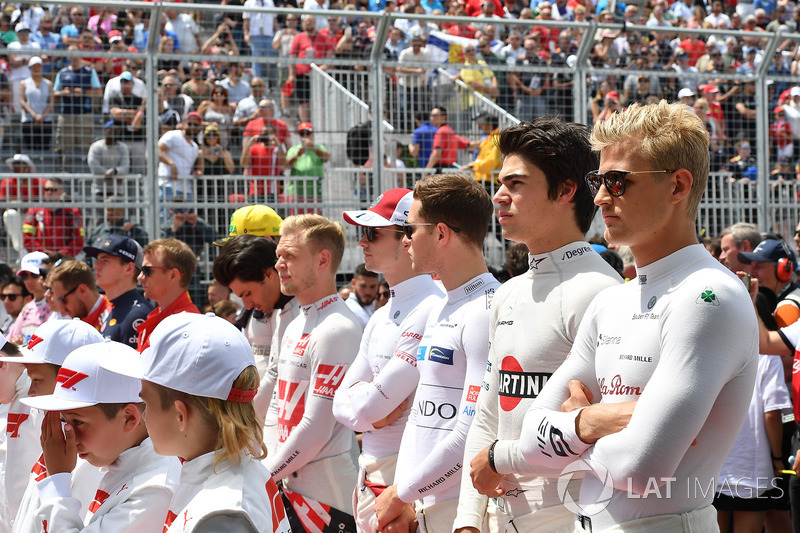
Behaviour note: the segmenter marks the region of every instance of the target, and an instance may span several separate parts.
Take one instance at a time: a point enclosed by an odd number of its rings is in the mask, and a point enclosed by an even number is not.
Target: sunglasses
[[[170,268],[166,267],[146,265],[141,267],[141,271],[144,277],[149,277],[152,273],[153,270],[171,270]]]
[[[585,179],[591,195],[593,197],[597,195],[601,185],[605,185],[610,195],[614,197],[622,196],[625,192],[626,182],[626,177],[633,174],[658,173],[668,173],[674,171],[664,170],[628,171],[618,170],[610,170],[603,173],[596,171],[591,171],[585,175]]]
[[[16,293],[18,294],[0,294],[0,299],[4,300],[2,301],[8,300],[12,302],[17,301],[15,300],[23,294],[19,293]]]
[[[413,235],[415,231],[415,226],[435,226],[439,223],[406,223],[402,226],[404,234],[407,239],[411,240]],[[447,227],[456,233],[460,233],[460,228],[455,227],[449,224],[445,223]]]
[[[376,230],[382,230],[389,231],[397,233],[405,233],[401,230],[395,230],[385,227],[360,226],[361,230],[361,238],[366,237],[368,242],[373,242],[375,238],[376,234]]]
[[[388,299],[391,295],[392,294],[388,291],[380,291],[377,293],[377,297],[383,299]]]
[[[66,293],[61,297],[58,297],[57,300],[62,304],[66,304],[66,300],[68,296],[69,296],[73,293],[79,288],[81,284],[80,284],[78,285],[77,285],[72,289]]]
[[[264,85],[259,83],[260,84],[251,84],[251,88],[259,88],[264,87]]]
[[[23,280],[25,280],[29,278],[33,279],[37,279],[41,276],[38,274],[31,273],[26,271],[27,272],[24,272],[18,273],[18,277]]]
[[[299,132],[299,136],[303,137],[312,135],[313,132],[306,130]]]
[[[60,189],[56,187],[45,187],[43,190],[46,192],[58,192]]]

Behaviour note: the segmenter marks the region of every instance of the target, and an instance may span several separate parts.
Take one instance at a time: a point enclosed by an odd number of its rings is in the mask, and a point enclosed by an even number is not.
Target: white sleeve
[[[410,322],[406,319],[401,325],[398,342],[393,356],[374,378],[365,356],[361,357],[368,347],[368,341],[374,329],[370,327],[373,321],[370,322],[362,340],[362,349],[352,371],[358,364],[361,368],[359,375],[363,377],[358,381],[341,387],[337,392],[337,397],[334,401],[334,414],[339,418],[336,414],[336,404],[341,393],[349,405],[349,421],[339,420],[356,431],[366,431],[374,429],[371,424],[384,418],[415,391],[419,377],[416,365],[416,353],[424,331],[427,313],[416,313],[412,315],[417,319]]]
[[[71,495],[69,474],[57,474],[44,479],[38,485],[41,502],[36,512],[38,524],[47,521],[49,533],[69,533],[73,532],[100,533],[111,531],[123,533],[138,533],[144,531],[156,531],[163,527],[163,522],[169,508],[173,491],[162,485],[147,485],[133,489],[129,496],[86,525],[80,517],[81,507],[80,501]]]
[[[353,364],[348,370],[341,384],[335,393],[332,408],[333,414],[337,421],[355,431],[362,432],[373,430],[372,421],[360,420],[354,412],[353,401],[354,394],[353,387],[362,383],[369,385],[373,375],[367,356],[369,348],[369,341],[372,337],[375,322],[371,320],[367,325],[361,340],[359,351]]]
[[[253,402],[256,415],[260,421],[264,421],[269,408],[270,402],[272,401],[274,388],[277,380],[277,360],[279,345],[277,349],[271,349],[267,369],[259,384],[258,390]]]
[[[315,457],[331,437],[337,422],[332,413],[332,398],[313,394],[311,387],[305,398],[303,417],[274,454],[266,458],[264,462],[276,482],[281,480],[304,466]],[[348,331],[346,335],[337,334],[328,330],[311,340],[308,347],[311,363],[310,383],[315,383],[318,378],[325,380],[329,377],[319,373],[320,365],[340,364],[349,367],[353,358],[345,355],[356,353],[360,338]]]
[[[477,454],[492,443],[497,437],[498,419],[498,367],[492,341],[488,342],[489,346],[489,352],[482,389],[477,401],[475,418],[467,435],[463,460],[463,467],[457,515],[453,528],[472,527],[482,529],[488,498],[480,493],[474,488],[470,474],[470,463]],[[496,323],[496,312],[497,306],[493,305],[489,321],[489,339],[494,339]]]
[[[761,378],[762,382],[763,412],[768,412],[792,407],[791,399],[788,390],[786,386],[782,361],[779,356],[760,356],[766,358],[764,369]]]
[[[463,466],[464,449],[467,433],[474,417],[474,406],[477,399],[472,397],[480,386],[486,366],[489,329],[487,313],[483,312],[465,316],[461,340],[466,359],[466,368],[465,379],[455,426],[452,432],[414,468],[402,485],[397,484],[398,498],[407,503],[427,495],[423,488],[439,478],[454,475],[460,476],[460,471]]]
[[[790,325],[780,329],[779,332],[782,338],[790,343],[792,348],[793,349],[797,348],[800,343],[800,320]]]

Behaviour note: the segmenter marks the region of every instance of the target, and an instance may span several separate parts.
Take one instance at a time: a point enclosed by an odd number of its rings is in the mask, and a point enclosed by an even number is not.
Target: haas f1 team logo
[[[507,412],[511,411],[517,407],[523,398],[536,398],[552,374],[548,373],[524,372],[519,362],[512,356],[507,356],[502,360],[499,375],[499,402],[502,409]]]
[[[305,408],[305,395],[308,388],[309,380],[303,380],[298,383],[279,379],[277,384],[278,390],[278,413],[279,441],[283,442],[287,439],[293,428],[297,426],[301,420],[303,416]]]
[[[314,395],[333,399],[335,393],[342,381],[344,377],[346,369],[346,365],[330,365],[320,364],[315,379],[315,385],[313,391]]]

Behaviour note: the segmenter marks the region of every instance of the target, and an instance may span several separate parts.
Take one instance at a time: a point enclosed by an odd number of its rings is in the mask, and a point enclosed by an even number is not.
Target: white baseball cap
[[[796,87],[792,87],[790,91],[790,96],[794,97],[795,96],[800,96],[800,86],[794,86]]]
[[[678,93],[678,98],[690,97],[695,96],[695,92],[693,91],[689,88],[682,88]]]
[[[45,267],[45,262],[50,260],[48,254],[40,251],[36,251],[27,254],[22,258],[21,265],[18,272],[29,272],[38,275],[40,274],[40,269]]]
[[[389,189],[379,196],[367,210],[343,211],[343,218],[349,223],[354,225],[378,227],[394,225],[402,225],[406,223],[409,210],[413,200],[413,191],[403,188]]]
[[[67,355],[58,373],[53,394],[20,399],[23,403],[31,407],[47,411],[60,411],[85,407],[105,403],[136,403],[141,402],[139,395],[141,387],[141,380],[110,372],[100,366],[100,360],[138,356],[136,350],[126,345],[109,340],[79,347]]]
[[[165,318],[153,331],[150,337],[150,346],[139,355],[135,353],[125,357],[105,358],[99,363],[108,370],[128,376],[149,381],[162,386],[196,396],[215,398],[228,401],[247,402],[253,399],[257,390],[246,390],[234,389],[232,385],[244,369],[255,364],[253,353],[248,341],[239,329],[221,317],[182,312]]]
[[[71,320],[52,320],[44,323],[35,330],[27,346],[20,349],[22,357],[0,357],[0,361],[25,364],[37,364],[48,363],[61,366],[66,356],[79,347],[104,341],[103,337],[95,328],[80,319],[76,318]]]

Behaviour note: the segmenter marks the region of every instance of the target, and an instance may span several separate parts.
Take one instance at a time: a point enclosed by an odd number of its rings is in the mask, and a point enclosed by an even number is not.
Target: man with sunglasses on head
[[[79,318],[99,331],[110,315],[112,306],[105,294],[100,294],[97,288],[92,270],[86,263],[74,260],[62,262],[50,271],[47,279],[54,298],[60,303],[63,314],[71,318]]]
[[[418,273],[436,273],[446,291],[446,296],[431,308],[416,355],[419,381],[408,422],[404,431],[398,457],[394,483],[378,496],[375,507],[378,525],[381,530],[391,527],[406,528],[415,518],[422,533],[451,533],[456,515],[465,441],[474,415],[488,356],[489,316],[493,296],[499,284],[487,270],[482,249],[493,210],[492,200],[479,182],[459,173],[429,176],[417,182],[404,230],[413,270]]]
[[[27,345],[32,334],[38,326],[45,322],[50,314],[50,309],[45,298],[45,285],[42,271],[50,261],[49,255],[39,250],[28,254],[23,257],[17,275],[23,282],[28,292],[33,296],[33,300],[26,304],[22,309],[16,321],[7,334],[7,339],[18,345]]]
[[[137,347],[138,337],[137,328],[154,308],[137,290],[137,280],[143,260],[141,248],[137,242],[131,238],[112,234],[96,245],[84,247],[84,251],[88,257],[97,258],[93,266],[96,285],[103,290],[111,305],[110,313],[106,316],[99,329],[104,337],[133,347]]]
[[[756,374],[758,338],[756,318],[744,284],[710,255],[696,239],[696,210],[705,189],[709,168],[708,135],[701,121],[686,105],[663,102],[647,106],[635,104],[595,125],[591,138],[592,149],[600,152],[599,171],[589,172],[585,178],[606,225],[605,237],[609,243],[629,246],[637,262],[637,280],[603,290],[589,305],[568,358],[547,382],[524,419],[520,439],[501,439],[492,446],[489,462],[501,475],[533,467],[569,474],[584,472],[579,501],[565,497],[565,505],[576,514],[576,531],[647,531],[678,532],[718,530],[717,513],[711,505],[718,476],[746,416]]]
[[[468,435],[464,457],[459,507],[454,529],[460,532],[479,532],[488,516],[491,531],[572,531],[574,515],[564,507],[559,496],[557,476],[522,468],[503,477],[492,469],[489,459],[492,443],[499,439],[518,439],[525,415],[541,389],[567,357],[587,308],[595,295],[603,289],[621,283],[620,277],[584,239],[596,210],[584,177],[586,173],[597,168],[598,161],[589,144],[589,131],[585,126],[545,116],[507,129],[498,136],[498,149],[504,157],[494,201],[498,207],[497,216],[505,238],[525,244],[529,252],[527,272],[504,284],[495,295],[489,322],[489,358],[482,391],[477,402],[475,420]],[[578,481],[570,484],[568,488],[577,499]]]
[[[362,434],[358,481],[354,493],[354,514],[360,531],[377,532],[374,505],[377,496],[384,489],[394,483],[397,455],[419,376],[416,355],[430,310],[443,296],[429,274],[415,273],[403,239],[403,229],[413,198],[412,190],[399,188],[383,192],[368,210],[343,212],[344,221],[356,226],[360,234],[358,244],[364,253],[364,269],[383,274],[393,293],[387,304],[373,314],[366,325],[357,357],[334,396],[333,414],[340,423]]]
[[[138,336],[137,349],[140,353],[149,346],[149,338],[154,328],[168,316],[182,312],[199,313],[198,309],[189,296],[188,288],[197,266],[196,255],[186,243],[172,238],[151,241],[143,250],[143,258],[141,270],[138,279],[142,285],[144,297],[156,303],[156,308],[148,314],[146,320],[137,327]]]

